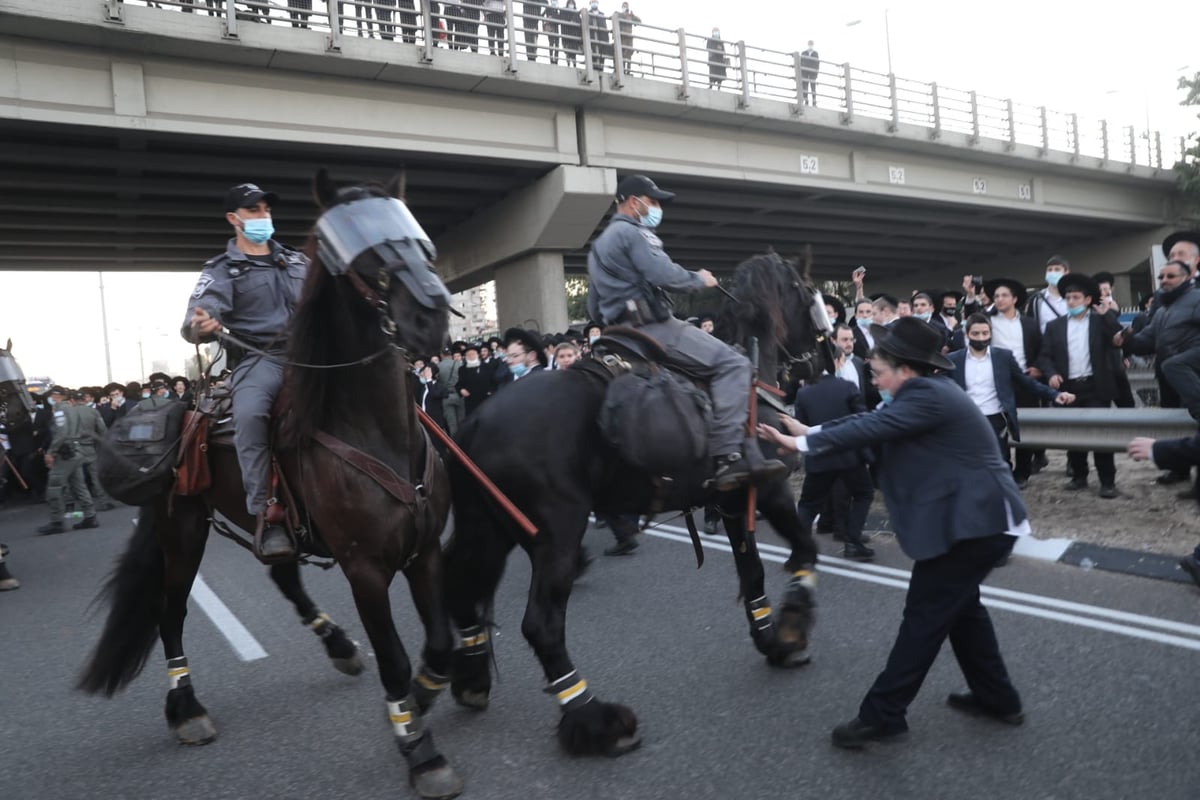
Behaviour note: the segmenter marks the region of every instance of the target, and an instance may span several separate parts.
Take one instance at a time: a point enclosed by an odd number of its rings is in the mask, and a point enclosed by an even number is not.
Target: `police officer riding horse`
[[[212,341],[222,329],[261,352],[247,353],[226,341],[224,345],[232,374],[234,441],[245,489],[247,511],[256,518],[255,550],[261,560],[270,562],[294,557],[295,547],[283,524],[283,511],[272,491],[272,474],[269,438],[272,409],[283,382],[288,323],[299,300],[309,261],[302,253],[275,240],[270,206],[278,197],[249,182],[232,187],[226,195],[225,217],[235,233],[223,253],[207,262],[191,296],[181,334],[191,343]]]
[[[730,491],[749,482],[762,482],[788,474],[789,468],[779,460],[758,458],[749,448],[758,449],[752,438],[747,441],[746,427],[749,411],[752,367],[748,359],[721,340],[672,315],[672,305],[667,291],[694,291],[718,286],[716,278],[706,269],[690,271],[671,260],[654,230],[664,218],[662,205],[676,196],[661,189],[647,176],[635,175],[625,177],[618,186],[616,211],[604,232],[595,240],[588,257],[589,294],[587,307],[592,318],[610,325],[633,327],[657,341],[668,354],[669,363],[709,383],[714,415],[709,433],[709,451],[713,456],[712,486],[719,491]]]

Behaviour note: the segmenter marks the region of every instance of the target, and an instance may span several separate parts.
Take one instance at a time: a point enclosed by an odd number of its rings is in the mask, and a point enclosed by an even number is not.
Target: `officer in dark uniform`
[[[295,556],[293,545],[282,525],[282,511],[271,496],[270,456],[268,439],[271,409],[282,383],[289,320],[297,304],[309,262],[305,255],[274,240],[270,205],[278,197],[249,182],[230,188],[226,198],[226,218],[236,236],[228,242],[225,252],[207,262],[191,296],[181,334],[192,343],[211,341],[222,327],[241,340],[270,355],[238,352],[226,345],[231,362],[236,362],[232,375],[234,438],[246,492],[247,511],[256,517],[255,543],[260,559],[270,562]]]
[[[590,250],[588,260],[589,291],[588,310],[591,317],[607,323],[634,326],[658,341],[676,362],[712,382],[713,419],[708,446],[715,458],[713,483],[718,490],[727,491],[753,480],[762,480],[786,474],[789,469],[779,460],[748,458],[743,454],[751,385],[751,366],[747,358],[715,337],[673,316],[665,291],[694,291],[718,285],[715,277],[707,270],[690,271],[670,260],[654,230],[663,217],[662,204],[676,196],[659,188],[646,176],[634,175],[625,177],[618,186],[616,213]]]

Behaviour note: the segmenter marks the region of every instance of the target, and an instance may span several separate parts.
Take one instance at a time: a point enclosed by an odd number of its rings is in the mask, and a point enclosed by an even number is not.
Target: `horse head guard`
[[[347,275],[353,270],[362,278],[375,281],[377,290],[386,292],[389,280],[393,277],[401,281],[417,302],[431,310],[449,309],[451,295],[433,268],[437,248],[402,201],[391,197],[365,197],[334,206],[326,210],[316,224],[317,253],[324,267],[335,276]],[[378,256],[379,267],[371,274],[356,265],[368,250]]]
[[[5,421],[9,414],[10,406],[14,401],[28,415],[32,415],[35,410],[35,403],[27,388],[25,376],[16,360],[11,354],[11,339],[5,348],[0,350],[0,422]]]

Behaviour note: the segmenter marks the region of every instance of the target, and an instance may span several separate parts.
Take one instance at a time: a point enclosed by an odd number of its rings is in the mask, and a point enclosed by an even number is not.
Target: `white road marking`
[[[244,661],[252,661],[267,657],[267,652],[249,631],[210,588],[200,574],[196,574],[190,596],[230,644],[240,659]]]
[[[1200,626],[1183,623],[1045,596],[986,586],[981,587],[985,605],[989,607],[1145,640],[1200,652]],[[821,555],[817,571],[900,589],[907,589],[911,572],[901,569],[857,562]],[[685,529],[660,524],[644,532],[671,541],[691,544],[690,537]],[[787,548],[760,542],[758,546],[762,559],[776,563],[784,563],[790,553]],[[726,539],[702,535],[701,542],[705,548],[731,553],[731,547]],[[1185,634],[1181,636],[1162,632],[1153,628]]]

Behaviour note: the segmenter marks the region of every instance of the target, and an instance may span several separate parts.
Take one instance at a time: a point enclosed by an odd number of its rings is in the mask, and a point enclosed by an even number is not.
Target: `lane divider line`
[[[1037,595],[983,586],[984,604],[989,607],[1160,643],[1200,652],[1200,626],[1196,626]],[[900,589],[907,589],[911,573],[899,569],[860,564],[822,555],[817,567],[818,571]],[[644,532],[669,541],[690,544],[691,540],[685,530],[666,526],[659,526]],[[786,549],[775,545],[759,543],[760,556],[766,561],[784,564],[789,554]],[[1197,637],[1190,638],[1078,615],[1082,613],[1175,631]],[[718,541],[711,537],[702,537],[702,545],[706,548],[727,553],[733,552],[727,540]],[[1073,614],[1047,608],[1037,608],[1033,603],[1080,612]],[[863,567],[873,567],[871,571],[859,570]],[[1003,597],[1026,602],[1011,602]]]
[[[196,574],[190,596],[229,643],[239,658],[244,661],[252,661],[268,657],[267,652],[249,631],[210,588],[200,574]]]

